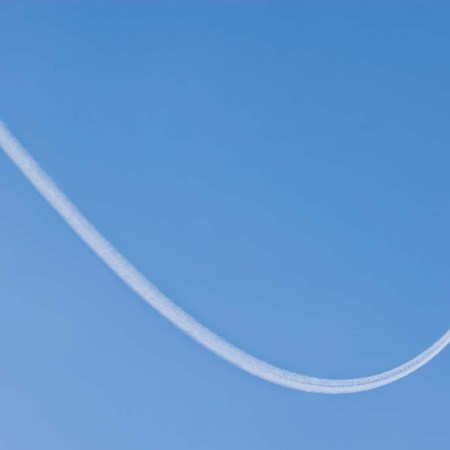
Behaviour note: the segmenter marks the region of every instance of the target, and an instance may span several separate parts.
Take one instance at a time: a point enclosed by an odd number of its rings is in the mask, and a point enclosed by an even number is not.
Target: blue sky
[[[450,57],[449,5],[446,1],[310,2],[197,1],[171,2],[13,2],[0,3],[0,115],[36,158],[99,229],[164,292],[201,321],[246,350],[273,363],[314,376],[337,377],[363,376],[388,369],[421,352],[449,327],[449,154]],[[0,154],[0,400],[0,449],[38,449],[314,449],[446,448],[450,439],[448,420],[450,358],[447,351],[411,377],[379,390],[351,396],[321,396],[289,391],[250,377],[211,355],[168,324],[117,280],[82,244],[39,197],[4,156]]]

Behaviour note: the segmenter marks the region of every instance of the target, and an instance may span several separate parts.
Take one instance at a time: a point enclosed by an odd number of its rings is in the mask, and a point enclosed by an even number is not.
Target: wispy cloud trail
[[[431,360],[450,343],[450,329],[437,341],[421,354],[404,364],[389,371],[368,377],[349,379],[327,379],[311,377],[281,369],[257,358],[234,346],[207,328],[175,304],[162,293],[149,281],[122,255],[107,241],[64,194],[17,140],[2,122],[0,122],[0,147],[29,181],[70,227],[103,262],[138,295],[177,327],[209,350],[232,364],[253,375],[273,383],[296,390],[328,394],[354,393],[377,388],[393,382],[410,374]]]

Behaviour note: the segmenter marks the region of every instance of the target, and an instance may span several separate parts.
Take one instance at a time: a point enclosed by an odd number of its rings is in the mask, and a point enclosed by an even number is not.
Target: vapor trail
[[[150,282],[122,255],[106,240],[65,195],[9,131],[4,124],[0,121],[0,146],[6,154],[23,174],[69,226],[104,263],[137,294],[167,319],[189,336],[214,353],[232,364],[253,375],[276,384],[297,390],[327,394],[337,394],[352,393],[374,389],[393,382],[408,375],[427,363],[450,343],[450,329],[428,349],[410,361],[392,370],[368,377],[349,379],[329,379],[315,378],[284,370],[256,358],[231,344],[211,331],[171,301]]]

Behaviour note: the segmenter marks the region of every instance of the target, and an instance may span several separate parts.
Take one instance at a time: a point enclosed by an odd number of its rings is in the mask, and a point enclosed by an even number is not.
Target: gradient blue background
[[[0,115],[28,149],[99,229],[151,280],[182,307],[235,344],[277,365],[311,375],[330,377],[360,377],[394,367],[422,351],[449,328],[450,250],[450,160],[448,122],[450,111],[450,4],[446,1],[309,1],[64,2],[0,2]],[[79,241],[4,156],[0,157],[0,448],[5,450],[282,449],[449,449],[450,355],[448,350],[415,375],[382,389],[352,396],[322,396],[290,391],[254,378],[226,364],[181,334],[126,288]]]

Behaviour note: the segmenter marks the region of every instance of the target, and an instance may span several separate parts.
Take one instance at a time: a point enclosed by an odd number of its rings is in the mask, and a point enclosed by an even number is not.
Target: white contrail
[[[282,386],[303,391],[330,394],[352,393],[374,389],[393,382],[415,371],[433,358],[450,343],[450,329],[428,349],[410,361],[392,370],[368,377],[349,379],[329,379],[315,378],[284,370],[256,358],[231,344],[211,331],[171,301],[150,282],[100,234],[40,167],[10,132],[4,124],[0,121],[0,147],[36,189],[92,251],[122,280],[145,301],[182,331],[211,351],[232,364],[253,375]]]

